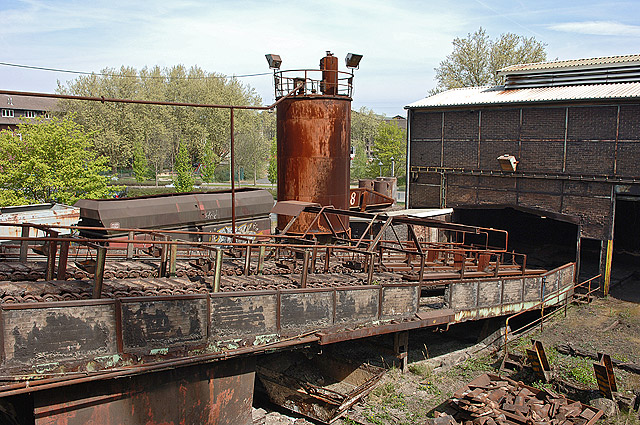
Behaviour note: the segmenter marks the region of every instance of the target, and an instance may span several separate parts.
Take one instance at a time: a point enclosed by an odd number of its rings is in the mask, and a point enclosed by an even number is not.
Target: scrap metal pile
[[[455,393],[449,401],[446,411],[437,415],[436,419],[432,420],[433,425],[461,424],[468,425],[505,425],[509,424],[524,425],[591,425],[603,414],[600,410],[566,398],[548,389],[540,390],[515,381],[506,377],[490,374],[485,374],[477,378]]]

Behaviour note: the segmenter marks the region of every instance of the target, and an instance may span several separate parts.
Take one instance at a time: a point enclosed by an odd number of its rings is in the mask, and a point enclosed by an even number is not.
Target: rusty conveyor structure
[[[208,415],[219,401],[210,383],[219,381],[215,366],[209,366],[212,376],[195,378],[187,372],[199,365],[228,361],[233,374],[234,402],[228,400],[227,412],[247,416],[244,400],[252,394],[253,354],[303,346],[324,345],[352,339],[511,314],[542,303],[546,306],[563,304],[573,295],[574,263],[550,271],[527,268],[525,255],[509,252],[507,232],[410,216],[342,210],[299,203],[281,206],[294,223],[304,213],[310,226],[322,220],[332,234],[289,233],[287,229],[276,235],[119,229],[135,237],[112,241],[57,235],[58,228],[37,225],[48,236],[37,238],[9,237],[0,247],[0,345],[2,349],[0,401],[32,396],[37,424],[75,417],[91,418],[98,407],[112,411],[143,403],[149,413],[164,409],[162,401],[142,392],[158,373],[169,374],[168,382],[190,381],[186,405],[198,397],[197,413]],[[348,228],[334,229],[331,223],[342,223],[342,217],[355,217],[370,222],[365,233],[353,239]],[[105,386],[119,395],[118,401],[100,396]],[[490,235],[504,241],[500,247],[489,247]],[[54,390],[64,386],[73,403]],[[120,387],[123,377],[133,380],[126,390]],[[212,242],[193,242],[193,235]]]

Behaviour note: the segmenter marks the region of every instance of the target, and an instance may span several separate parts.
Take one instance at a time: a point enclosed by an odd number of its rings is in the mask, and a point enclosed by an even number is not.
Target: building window
[[[49,113],[50,112],[44,112],[43,115],[45,119],[50,119],[51,117]]]
[[[6,117],[4,118],[10,117],[14,117],[14,110],[12,109],[2,109],[2,117]]]
[[[27,118],[35,118],[37,115],[35,111],[25,111],[25,115],[23,115]]]

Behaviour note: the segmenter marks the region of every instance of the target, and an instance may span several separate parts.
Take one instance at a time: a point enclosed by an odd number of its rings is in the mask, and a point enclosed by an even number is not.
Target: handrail
[[[588,283],[588,291],[586,295],[590,296],[590,294],[598,289],[591,290],[591,282],[596,279],[600,278],[603,275],[599,274],[579,284],[572,285],[564,290],[554,293],[541,301],[537,304],[527,309],[523,310],[508,317],[505,322],[504,350],[505,356],[508,352],[508,346],[509,324],[510,319],[530,311],[537,309],[541,307],[541,317],[523,327],[531,326],[539,321],[544,322],[544,305],[551,299],[559,296],[584,285]],[[567,299],[565,299],[565,308],[567,303]]]

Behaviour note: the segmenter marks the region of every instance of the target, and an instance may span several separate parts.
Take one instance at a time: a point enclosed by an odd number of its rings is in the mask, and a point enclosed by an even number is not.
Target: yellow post
[[[611,269],[612,265],[613,245],[613,240],[608,240],[607,243],[606,259],[605,270],[605,275],[603,293],[604,295],[608,295],[610,285]]]

